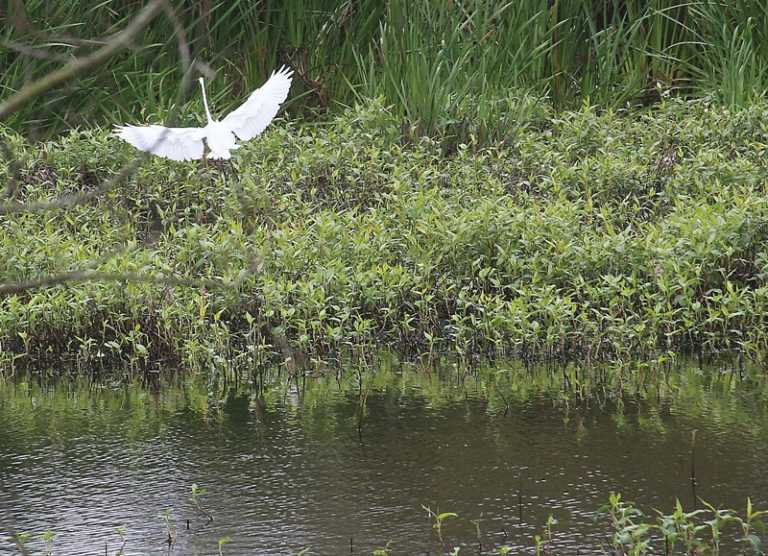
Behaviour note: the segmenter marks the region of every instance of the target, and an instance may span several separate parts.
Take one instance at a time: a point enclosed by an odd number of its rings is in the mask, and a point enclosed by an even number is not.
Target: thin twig
[[[0,41],[0,45],[28,57],[41,60],[54,60],[62,62],[68,62],[73,58],[64,54],[54,53],[44,48],[34,47],[15,42],[15,41],[6,40],[4,41]]]
[[[163,10],[168,18],[171,22],[179,49],[180,63],[182,71],[182,75],[186,76],[191,68],[192,64],[190,51],[185,29],[177,15],[171,4],[166,1],[163,4]],[[182,83],[182,91],[187,91]]]

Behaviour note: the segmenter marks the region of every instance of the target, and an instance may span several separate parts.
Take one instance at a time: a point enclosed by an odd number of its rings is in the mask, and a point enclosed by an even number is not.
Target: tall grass
[[[587,103],[611,108],[655,102],[662,93],[713,97],[729,107],[744,107],[768,90],[768,5],[762,0],[677,0],[556,0],[547,3],[536,0],[500,2],[493,0],[285,0],[281,2],[233,0],[190,0],[175,3],[197,60],[209,62],[219,75],[209,84],[217,111],[232,108],[275,67],[286,62],[297,70],[292,110],[350,105],[359,98],[383,96],[418,132],[437,135],[477,135],[482,139],[503,137],[510,98],[546,98],[557,107],[572,107]],[[7,123],[22,131],[158,118],[167,112],[180,78],[171,23],[158,18],[138,46],[116,58],[102,70],[41,99]],[[19,88],[24,81],[56,66],[61,61],[36,59],[17,53],[7,42],[38,47],[64,57],[88,51],[89,45],[72,39],[96,39],[118,30],[143,2],[139,0],[106,0],[96,5],[80,0],[52,3],[41,0],[26,0],[24,18],[11,10],[0,36],[6,43],[0,57],[2,95]]]
[[[699,25],[696,31],[696,38],[701,46],[701,55],[687,64],[688,71],[694,79],[726,105],[743,107],[763,96],[768,88],[768,4],[758,0],[740,0],[733,3],[718,3],[710,1],[692,5],[691,12]]]

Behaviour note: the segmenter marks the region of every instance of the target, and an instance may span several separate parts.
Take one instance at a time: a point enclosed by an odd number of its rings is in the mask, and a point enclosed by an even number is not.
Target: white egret
[[[183,161],[203,158],[205,144],[208,148],[207,159],[230,159],[232,150],[239,147],[236,140],[247,141],[262,133],[277,113],[280,106],[285,100],[290,88],[292,71],[284,66],[278,71],[273,73],[263,86],[254,91],[244,103],[225,117],[221,121],[213,119],[208,106],[203,77],[199,79],[202,90],[204,106],[208,123],[205,127],[169,128],[160,125],[138,126],[116,126],[116,135],[138,149],[174,160]]]

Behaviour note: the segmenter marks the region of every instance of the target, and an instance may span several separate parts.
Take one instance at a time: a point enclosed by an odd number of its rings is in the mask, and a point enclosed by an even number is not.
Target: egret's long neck
[[[208,123],[212,123],[213,120],[211,115],[207,101],[206,93],[204,85],[204,81],[203,77],[200,77],[199,80],[201,86],[204,106],[207,118]]]

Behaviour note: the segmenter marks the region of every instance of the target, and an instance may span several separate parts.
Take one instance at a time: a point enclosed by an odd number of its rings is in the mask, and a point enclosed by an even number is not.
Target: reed
[[[423,2],[363,0],[208,1],[194,0],[175,3],[197,62],[206,62],[219,73],[210,83],[214,105],[228,110],[281,63],[287,63],[296,69],[295,102],[287,107],[295,113],[310,115],[349,106],[361,98],[383,96],[416,131],[430,135],[457,135],[464,143],[472,136],[491,139],[503,137],[511,119],[503,118],[509,99],[530,96],[559,108],[574,108],[586,103],[611,108],[656,103],[665,94],[713,98],[728,107],[744,107],[764,95],[768,85],[768,9],[762,0],[669,2],[661,0],[554,1],[524,0],[502,3],[489,0],[427,0]],[[160,18],[147,30],[141,43],[100,70],[40,99],[6,123],[28,135],[46,134],[74,126],[87,127],[127,121],[158,119],[170,110],[180,78],[171,22]],[[10,10],[0,36],[5,47],[0,52],[0,87],[7,93],[19,88],[26,80],[50,70],[71,55],[87,52],[97,40],[118,30],[143,2],[136,0],[107,0],[96,7],[80,1],[51,3],[40,0],[11,3],[25,10]]]

